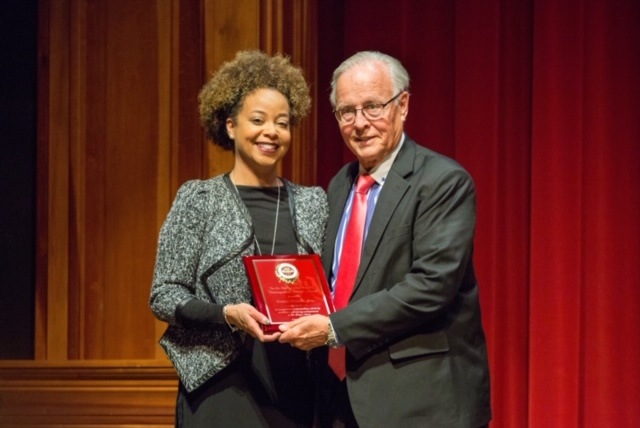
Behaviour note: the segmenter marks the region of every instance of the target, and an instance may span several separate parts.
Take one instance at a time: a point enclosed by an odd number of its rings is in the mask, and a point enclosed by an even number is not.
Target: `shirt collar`
[[[368,172],[374,179],[378,184],[382,185],[384,182],[398,153],[404,142],[405,138],[405,134],[403,132],[402,134],[400,142],[396,147],[381,163],[377,165]],[[359,173],[362,174],[367,172],[360,165],[359,169]]]

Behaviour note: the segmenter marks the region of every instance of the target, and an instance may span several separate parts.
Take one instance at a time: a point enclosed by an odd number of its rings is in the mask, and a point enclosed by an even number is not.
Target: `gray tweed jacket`
[[[222,322],[219,329],[204,330],[182,327],[176,316],[176,308],[194,298],[222,305],[252,301],[242,256],[255,254],[252,223],[248,212],[226,174],[209,179],[189,181],[181,186],[160,232],[154,277],[150,295],[150,307],[155,316],[170,325],[159,341],[175,368],[180,379],[187,390],[192,391],[225,367],[238,356],[244,339],[239,333],[234,333]],[[323,245],[328,209],[326,195],[320,187],[306,187],[283,180],[289,196],[289,206],[297,237],[299,254],[320,253]]]

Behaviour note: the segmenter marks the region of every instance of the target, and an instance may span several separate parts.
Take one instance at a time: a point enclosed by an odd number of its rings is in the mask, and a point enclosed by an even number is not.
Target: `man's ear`
[[[402,95],[400,100],[401,114],[402,121],[405,121],[407,116],[408,116],[409,106],[409,102],[410,94],[408,91],[404,91],[406,92]]]

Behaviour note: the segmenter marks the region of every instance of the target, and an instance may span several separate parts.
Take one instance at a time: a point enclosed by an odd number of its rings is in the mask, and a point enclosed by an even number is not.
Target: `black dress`
[[[180,384],[176,410],[176,427],[311,427],[313,423],[313,388],[309,372],[306,352],[275,342],[265,344],[248,337],[243,355],[200,387],[189,393]],[[238,186],[239,194],[250,212],[260,252],[264,254],[287,254],[298,253],[285,186],[280,188],[280,201],[278,210],[278,188],[266,188],[246,186]],[[185,309],[191,318],[207,317],[206,312],[214,309],[201,303]],[[277,213],[277,232],[274,240],[274,228]]]

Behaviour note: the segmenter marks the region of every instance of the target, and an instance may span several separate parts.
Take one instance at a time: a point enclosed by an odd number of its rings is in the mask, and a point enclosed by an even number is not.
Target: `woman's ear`
[[[226,123],[226,127],[228,135],[231,140],[234,140],[235,125],[232,119],[231,118],[227,118]]]

